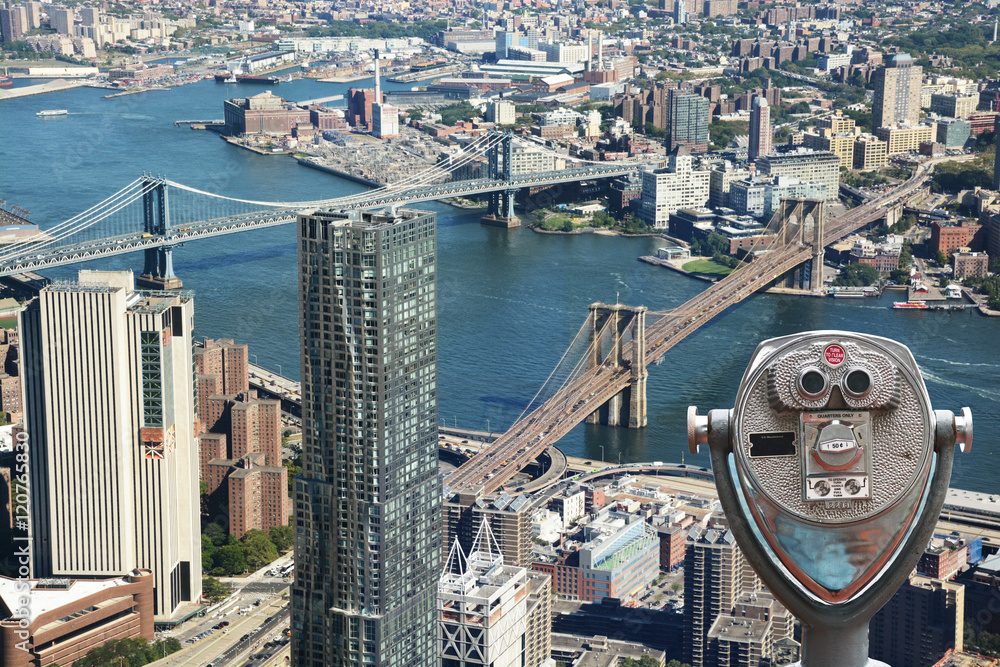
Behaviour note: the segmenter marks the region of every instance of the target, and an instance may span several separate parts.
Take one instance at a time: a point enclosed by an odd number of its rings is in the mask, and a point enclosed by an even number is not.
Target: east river
[[[452,425],[498,431],[510,425],[556,365],[595,300],[645,305],[655,311],[676,307],[703,289],[706,284],[636,260],[637,256],[653,253],[662,240],[587,236],[540,235],[523,228],[509,231],[480,226],[479,216],[433,202],[439,223],[439,301],[440,419]],[[82,88],[0,102],[0,198],[31,211],[31,218],[44,228],[84,211],[147,172],[207,191],[259,200],[299,201],[333,197],[362,190],[359,185],[301,166],[287,156],[262,156],[225,144],[217,135],[174,126],[174,120],[221,118],[224,98],[256,94],[264,87],[201,82],[173,89],[103,100],[104,90]],[[680,461],[687,451],[685,417],[688,404],[702,409],[732,407],[738,382],[757,343],[766,338],[812,329],[852,330],[890,337],[909,345],[920,365],[935,409],[973,408],[976,434],[972,454],[956,456],[952,486],[992,493],[1000,490],[995,470],[1000,442],[1000,321],[973,314],[893,311],[889,306],[903,294],[890,292],[878,300],[841,300],[759,295],[727,311],[667,353],[661,365],[651,367],[648,385],[649,427],[640,431],[580,425],[559,443],[568,454],[614,461]],[[177,273],[196,296],[196,334],[205,337],[230,337],[247,344],[261,366],[298,378],[295,228],[288,226],[190,243],[174,252]],[[341,94],[350,86],[301,80],[274,86],[274,92],[293,101]],[[90,268],[142,270],[141,253],[92,262]],[[34,116],[41,109],[69,109],[69,116],[45,119]],[[70,279],[79,266],[45,271],[52,279]],[[700,455],[686,460],[707,466],[707,456]]]

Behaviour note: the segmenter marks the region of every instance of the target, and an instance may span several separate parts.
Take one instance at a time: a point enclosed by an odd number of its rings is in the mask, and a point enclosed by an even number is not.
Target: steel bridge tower
[[[817,199],[789,198],[781,200],[778,208],[769,225],[778,235],[778,240],[782,245],[797,244],[813,247],[813,254],[811,258],[796,268],[788,271],[775,282],[776,286],[806,290],[822,289],[823,283],[822,267],[825,248],[823,241],[825,229],[825,202]]]
[[[182,287],[182,282],[174,273],[172,262],[172,254],[175,244],[170,243],[173,231],[170,219],[168,189],[163,178],[143,178],[142,185],[145,192],[143,196],[143,227],[144,235],[159,236],[166,242],[158,248],[146,248],[143,273],[135,280],[137,285],[152,289],[178,289]]]
[[[482,224],[505,228],[520,227],[521,223],[514,211],[514,205],[517,188],[490,193],[487,213],[481,219]],[[509,183],[512,177],[513,135],[509,131],[503,135],[500,142],[489,149],[488,154],[488,177],[493,180],[502,180]]]
[[[647,378],[645,322],[647,308],[643,306],[633,307],[622,304],[593,303],[589,306],[591,326],[590,333],[590,355],[587,361],[588,370],[603,365],[630,368],[630,384],[621,392],[611,398],[587,417],[585,423],[642,428],[647,425],[647,409],[646,390]],[[601,333],[610,320],[611,344],[607,356],[602,353]],[[625,360],[623,354],[623,335],[632,326],[631,359]]]

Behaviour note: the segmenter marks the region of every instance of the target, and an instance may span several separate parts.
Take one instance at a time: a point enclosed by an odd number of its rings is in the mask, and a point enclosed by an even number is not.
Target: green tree
[[[671,585],[671,591],[676,594],[677,593],[683,589],[683,585],[678,582],[676,582]]]
[[[203,535],[209,538],[214,546],[218,547],[226,544],[228,540],[228,535],[224,529],[218,524],[214,522],[211,522],[204,528]]]
[[[277,559],[279,555],[274,544],[265,532],[255,529],[250,529],[240,541],[246,562],[250,569],[255,570]]]
[[[412,120],[416,120],[418,121],[424,118],[423,112],[417,109],[409,109],[406,113]]]
[[[745,134],[748,132],[749,123],[745,121],[726,121],[719,120],[712,122],[709,126],[709,139],[712,150],[718,150],[724,148],[737,136]]]
[[[275,526],[270,529],[269,536],[276,549],[280,552],[285,552],[292,548],[293,544],[293,532],[291,526]]]
[[[943,275],[939,277],[938,284],[939,288],[947,288],[950,283],[950,279]]]
[[[283,465],[287,470],[289,496],[292,494],[294,487],[294,480],[302,471],[302,467],[297,457],[294,459],[288,459],[283,461]]]
[[[239,544],[228,544],[218,548],[214,555],[213,559],[215,567],[212,572],[214,575],[218,568],[227,576],[245,573],[248,569],[247,560],[243,550]]]
[[[222,600],[229,596],[229,590],[217,579],[213,577],[203,577],[203,596],[211,602],[217,602]]]
[[[901,269],[896,269],[890,272],[889,277],[892,281],[896,282],[897,284],[904,285],[909,281],[910,273],[908,269],[899,268]]]
[[[203,570],[210,570],[213,566],[213,559],[216,548],[211,539],[207,535],[203,534],[201,538],[202,548],[202,566]]]
[[[946,254],[942,251],[938,250],[935,256],[935,260],[937,264],[941,266],[945,266],[948,262],[948,258]]]
[[[91,650],[84,657],[73,662],[73,667],[106,667],[110,665],[119,665],[123,667],[140,667],[160,659],[181,649],[180,642],[174,638],[149,644],[143,637],[118,640],[112,639],[101,646]]]
[[[833,285],[837,286],[852,287],[858,287],[869,286],[875,283],[879,277],[878,271],[870,265],[859,263],[849,265],[833,280]]]

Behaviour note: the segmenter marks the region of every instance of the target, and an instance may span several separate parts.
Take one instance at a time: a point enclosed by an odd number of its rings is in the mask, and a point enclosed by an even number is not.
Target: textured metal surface
[[[749,388],[737,397],[736,420],[736,455],[749,474],[749,481],[774,503],[799,519],[824,523],[847,523],[870,518],[886,510],[901,499],[905,491],[926,475],[933,444],[929,403],[919,377],[897,369],[901,364],[886,350],[864,342],[847,338],[850,334],[829,334],[808,345],[758,359],[749,379]],[[847,508],[840,502],[833,507],[821,502],[805,502],[802,491],[802,448],[809,443],[796,442],[797,452],[792,457],[750,457],[750,434],[765,431],[784,431],[800,433],[800,411],[825,409],[832,393],[838,390],[846,370],[858,367],[868,369],[875,381],[871,392],[862,399],[843,399],[850,409],[870,409],[871,455],[873,478],[871,500],[849,500]],[[806,365],[825,369],[830,379],[830,388],[823,398],[816,400],[803,399],[794,388],[800,369]],[[846,361],[833,368],[823,361],[823,352],[830,344],[839,344],[846,352]],[[777,412],[771,406],[780,401],[781,411]]]

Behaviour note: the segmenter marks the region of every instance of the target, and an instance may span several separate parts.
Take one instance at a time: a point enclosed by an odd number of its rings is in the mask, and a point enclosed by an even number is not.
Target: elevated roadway
[[[505,486],[519,469],[561,438],[600,406],[624,390],[631,381],[631,346],[625,346],[622,366],[602,365],[589,369],[570,382],[546,402],[517,422],[486,451],[476,456],[446,477],[445,484],[451,492],[464,490],[490,494]],[[750,296],[811,257],[815,251],[811,246],[792,243],[785,245],[772,245],[768,251],[646,328],[646,364],[655,363],[670,349],[724,310]],[[922,183],[933,168],[933,162],[926,162],[917,167],[909,179],[890,192],[881,195],[827,222],[823,238],[824,248],[883,216],[885,211],[903,200]]]
[[[378,189],[368,197],[353,197],[341,202],[330,200],[307,206],[291,204],[286,208],[274,208],[264,211],[200,220],[186,221],[185,211],[174,211],[172,227],[168,235],[151,234],[141,229],[129,233],[57,246],[26,250],[0,263],[0,276],[29,272],[111,256],[164,247],[172,248],[191,241],[288,224],[294,221],[299,213],[317,207],[354,210],[406,205],[428,201],[516,190],[597,178],[615,177],[636,171],[641,165],[634,163],[610,163],[606,165],[590,165],[580,168],[520,175],[507,180],[487,179],[464,180],[393,191],[383,195]],[[167,185],[176,185],[166,180]]]

